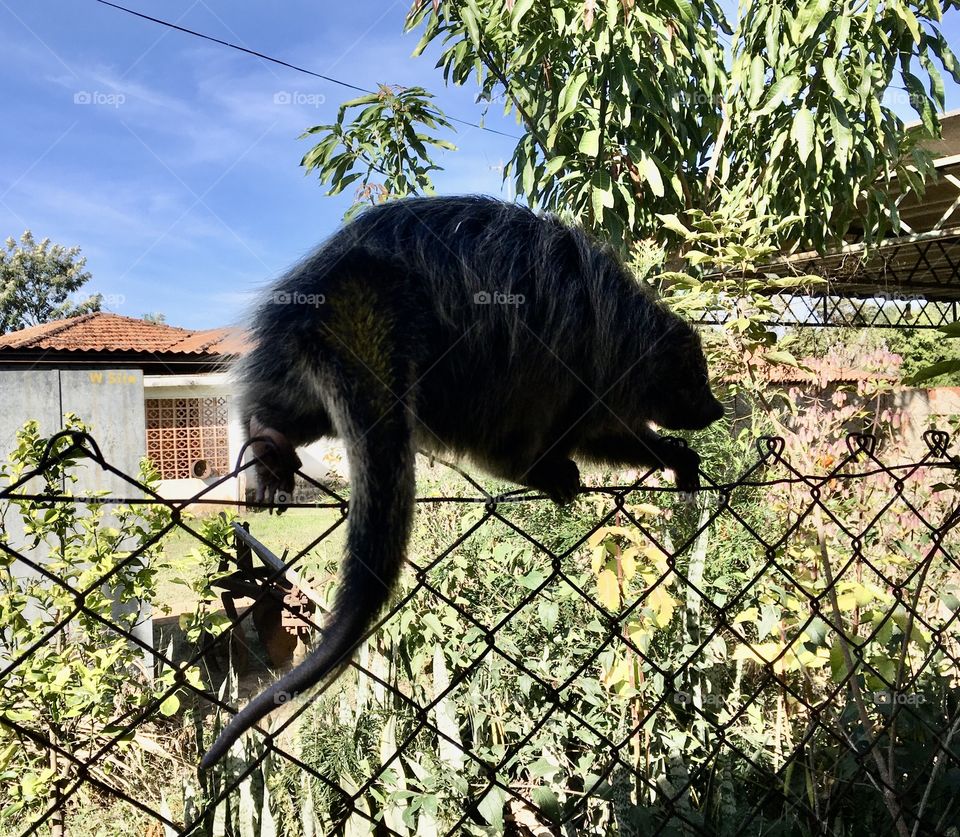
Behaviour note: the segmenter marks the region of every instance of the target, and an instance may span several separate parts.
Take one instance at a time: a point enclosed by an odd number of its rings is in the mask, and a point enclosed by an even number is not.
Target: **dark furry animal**
[[[584,232],[516,205],[485,198],[415,198],[367,209],[278,282],[252,323],[255,346],[240,366],[245,411],[255,443],[258,498],[273,501],[278,490],[291,491],[298,460],[294,448],[323,436],[337,435],[345,442],[351,479],[348,539],[336,606],[318,649],[303,663],[249,703],[228,725],[201,762],[205,768],[216,762],[235,739],[287,697],[338,675],[385,602],[399,574],[412,521],[415,489],[414,458],[417,447],[468,456],[493,475],[542,491],[559,503],[571,501],[581,486],[574,458],[627,466],[671,468],[681,489],[697,489],[699,457],[693,451],[656,435],[649,422],[671,429],[701,429],[722,416],[723,408],[711,392],[698,333],[644,290],[609,251],[592,242]]]

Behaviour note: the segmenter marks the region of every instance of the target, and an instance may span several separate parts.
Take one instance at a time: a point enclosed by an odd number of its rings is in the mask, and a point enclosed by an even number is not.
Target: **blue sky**
[[[338,103],[357,94],[326,82],[135,18],[89,0],[0,0],[0,77],[6,128],[0,135],[0,239],[31,229],[36,237],[81,247],[94,277],[88,287],[105,295],[109,309],[132,317],[160,310],[171,324],[200,329],[239,322],[252,295],[335,229],[349,203],[349,194],[332,198],[297,165],[310,143],[296,139],[308,126],[334,120]],[[380,82],[423,85],[437,94],[440,105],[450,114],[475,121],[483,115],[471,89],[445,88],[431,58],[410,58],[417,37],[401,35],[409,0],[353,0],[347,4],[294,0],[276,5],[242,0],[129,0],[130,7],[370,89]],[[460,125],[453,139],[460,150],[439,155],[447,170],[435,177],[439,192],[503,193],[497,166],[510,158],[513,140]],[[493,106],[485,118],[488,126],[515,133],[516,125]],[[953,13],[944,27],[949,43],[960,48],[960,15]],[[960,89],[948,82],[947,109],[960,108]]]

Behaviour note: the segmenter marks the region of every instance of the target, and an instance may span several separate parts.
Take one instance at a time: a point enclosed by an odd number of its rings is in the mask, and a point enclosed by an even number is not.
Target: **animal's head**
[[[656,345],[651,348],[654,358],[652,379],[649,383],[651,418],[662,427],[673,430],[697,430],[705,428],[723,416],[724,408],[711,391],[708,370],[699,334],[689,324],[671,314],[667,327],[658,337]]]

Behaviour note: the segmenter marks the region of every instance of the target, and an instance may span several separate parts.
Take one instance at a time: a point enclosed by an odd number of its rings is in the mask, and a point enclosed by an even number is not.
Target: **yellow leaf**
[[[636,544],[640,544],[645,538],[638,530],[632,527],[610,527],[614,534],[620,535],[629,541]]]
[[[625,625],[625,635],[630,641],[641,650],[645,650],[650,634],[640,619],[632,619]]]
[[[780,643],[774,642],[767,642],[750,645],[740,644],[734,651],[732,657],[735,660],[751,661],[761,665],[768,663],[776,657],[782,650]]]
[[[638,550],[634,547],[630,547],[623,551],[620,560],[624,579],[629,582],[636,573],[636,557]]]
[[[180,705],[180,701],[176,694],[171,694],[160,704],[159,709],[161,714],[168,717],[174,715],[179,709]]]
[[[654,622],[656,626],[662,628],[669,624],[676,606],[677,602],[663,586],[659,586],[652,591],[647,600],[648,606],[653,610],[654,616]]]
[[[589,548],[593,549],[597,547],[605,540],[609,533],[607,527],[602,527],[595,532],[588,538],[587,545]]]
[[[633,529],[621,526],[607,526],[600,529],[591,535],[587,542],[588,546],[592,548],[596,546],[609,537],[618,536],[622,536],[629,539],[635,539],[637,533]]]
[[[848,593],[844,593],[837,596],[837,606],[842,611],[848,611],[853,609],[858,605],[856,593],[850,592]]]
[[[616,575],[610,569],[605,569],[598,575],[598,598],[601,604],[609,610],[614,611],[618,611],[620,607],[620,590]]]
[[[734,625],[744,622],[755,622],[759,617],[759,610],[755,607],[748,607],[736,615],[732,621]]]
[[[824,666],[830,662],[830,656],[829,652],[826,648],[820,647],[815,652],[811,652],[803,648],[798,653],[799,662],[805,667],[812,668]]]
[[[856,585],[853,591],[857,601],[858,605],[862,605],[872,604],[875,600],[887,597],[887,594],[882,590],[872,585]]]
[[[662,573],[666,566],[667,557],[661,549],[651,544],[647,544],[642,551],[652,566],[656,568]]]
[[[622,684],[628,682],[629,676],[629,665],[628,661],[624,659],[620,659],[608,670],[602,675],[601,682],[608,688],[614,689]]]
[[[644,516],[655,517],[660,515],[662,510],[653,504],[645,503],[633,505],[628,507],[631,512],[638,516]]]
[[[591,558],[591,566],[594,574],[598,574],[606,560],[607,555],[605,547],[602,546],[593,550]]]

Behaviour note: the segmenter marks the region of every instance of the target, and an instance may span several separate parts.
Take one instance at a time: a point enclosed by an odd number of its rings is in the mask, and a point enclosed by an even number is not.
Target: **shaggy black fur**
[[[521,207],[482,197],[410,199],[367,209],[279,281],[252,321],[255,346],[240,366],[245,411],[253,435],[267,436],[274,444],[255,444],[260,497],[273,501],[277,490],[291,490],[297,446],[330,434],[346,443],[352,489],[347,550],[335,611],[318,649],[303,663],[255,699],[235,717],[202,760],[205,768],[216,762],[240,734],[273,709],[279,699],[335,677],[349,661],[356,644],[386,602],[400,570],[413,513],[415,448],[468,456],[491,474],[543,491],[559,503],[571,501],[581,486],[574,458],[629,466],[671,468],[681,489],[697,489],[699,459],[693,451],[657,436],[649,422],[671,429],[701,429],[722,416],[722,407],[712,394],[698,334],[632,278],[611,251],[596,244],[582,231]]]

